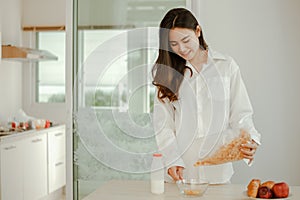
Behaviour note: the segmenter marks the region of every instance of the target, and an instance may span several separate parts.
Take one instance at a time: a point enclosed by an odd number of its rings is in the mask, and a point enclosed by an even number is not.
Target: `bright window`
[[[43,61],[37,63],[36,72],[36,94],[35,98],[36,102],[41,103],[61,103],[65,102],[65,32],[61,31],[50,31],[46,32],[37,32],[37,46],[39,49],[43,49],[48,51],[57,56],[59,60],[53,61]]]

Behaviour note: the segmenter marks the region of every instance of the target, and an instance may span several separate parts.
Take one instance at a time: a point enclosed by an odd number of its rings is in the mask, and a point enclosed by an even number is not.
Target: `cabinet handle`
[[[60,136],[64,133],[61,132],[60,133],[56,133],[55,136]]]
[[[56,167],[63,164],[63,162],[59,162],[55,164]]]
[[[41,142],[43,140],[39,138],[37,139],[32,140],[32,144],[33,143]]]
[[[6,150],[16,149],[15,148],[17,147],[14,145],[11,146],[3,148]]]

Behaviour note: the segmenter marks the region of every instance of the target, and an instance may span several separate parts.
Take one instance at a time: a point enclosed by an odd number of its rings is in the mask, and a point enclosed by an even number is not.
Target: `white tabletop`
[[[118,200],[167,200],[186,199],[190,199],[184,197],[180,195],[176,185],[171,183],[165,183],[165,193],[161,195],[155,195],[150,192],[150,181],[121,180],[113,180],[106,183],[99,188],[88,196],[83,199],[86,200],[97,200],[101,199]],[[192,199],[211,200],[249,200],[250,198],[246,196],[246,185],[230,184],[224,185],[210,185],[207,190],[203,197],[192,198]],[[287,199],[300,200],[300,186],[291,186],[290,189],[291,197]]]

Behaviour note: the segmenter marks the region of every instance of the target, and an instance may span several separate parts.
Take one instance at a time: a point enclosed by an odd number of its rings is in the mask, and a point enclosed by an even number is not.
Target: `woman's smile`
[[[192,50],[187,50],[183,52],[180,52],[180,55],[185,58],[187,58],[189,54],[191,51]]]

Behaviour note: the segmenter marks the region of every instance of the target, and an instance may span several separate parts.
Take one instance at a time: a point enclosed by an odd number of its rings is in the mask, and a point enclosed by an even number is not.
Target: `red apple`
[[[284,182],[282,182],[274,184],[273,188],[272,189],[273,192],[276,198],[285,198],[289,196],[289,188],[288,184]]]
[[[271,189],[266,186],[261,186],[258,191],[257,197],[267,199],[273,198],[271,197],[273,196],[272,193]]]

